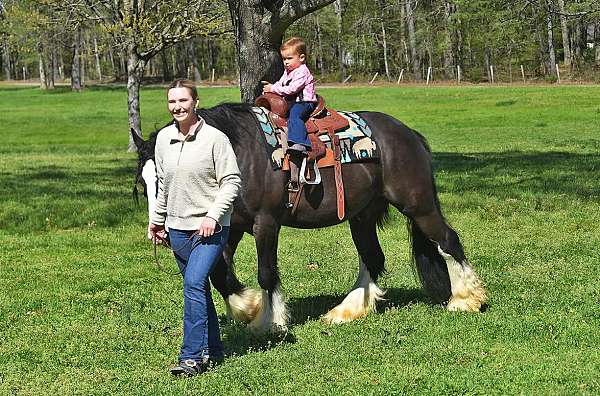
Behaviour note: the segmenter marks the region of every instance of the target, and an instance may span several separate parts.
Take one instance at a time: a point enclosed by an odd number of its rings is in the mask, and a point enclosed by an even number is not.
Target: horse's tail
[[[408,219],[407,226],[409,232],[412,248],[412,260],[415,265],[416,272],[424,290],[436,303],[442,303],[448,301],[451,295],[451,285],[447,265],[444,259],[439,253],[436,246],[438,245],[425,236],[419,228],[412,220]]]
[[[412,262],[414,263],[417,274],[424,290],[436,303],[442,303],[447,301],[451,296],[451,286],[447,264],[443,257],[439,254],[437,243],[428,238],[410,218],[408,217],[407,226],[412,247]],[[443,218],[433,173],[431,175],[431,184],[433,192],[434,202],[436,209]],[[427,152],[431,154],[431,150],[425,137],[414,130]]]

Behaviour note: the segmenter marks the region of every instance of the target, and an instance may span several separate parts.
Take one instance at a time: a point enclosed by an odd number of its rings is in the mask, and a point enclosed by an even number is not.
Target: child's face
[[[293,49],[286,49],[280,52],[283,60],[284,65],[287,71],[290,72],[298,67],[305,62],[305,54],[299,54]]]

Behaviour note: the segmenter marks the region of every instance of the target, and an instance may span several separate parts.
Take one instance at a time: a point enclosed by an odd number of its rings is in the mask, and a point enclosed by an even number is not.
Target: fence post
[[[212,71],[211,82],[211,84],[214,84],[215,76],[215,69],[213,67]]]
[[[428,85],[430,81],[432,71],[432,67],[430,66],[428,67],[427,76],[427,80],[426,84]]]
[[[461,70],[460,65],[457,65],[457,76],[458,84],[460,84],[461,80]]]
[[[520,66],[522,77],[523,83],[525,83],[526,82],[525,77],[524,68],[522,64]]]
[[[399,77],[397,81],[398,86],[399,85],[403,78],[404,69],[401,69],[401,71]]]
[[[557,81],[560,85],[561,82],[559,66],[558,64],[555,65],[556,69],[557,77]]]
[[[490,71],[491,79],[491,83],[494,84],[494,70],[492,65],[490,65]]]
[[[370,84],[374,84],[373,83],[377,77],[378,76],[378,72],[376,72],[372,79],[371,78]]]

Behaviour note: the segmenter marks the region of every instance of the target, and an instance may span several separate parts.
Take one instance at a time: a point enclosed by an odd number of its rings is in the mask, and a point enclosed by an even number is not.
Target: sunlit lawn
[[[421,293],[412,269],[404,220],[396,212],[380,236],[389,272],[380,282],[389,292],[378,313],[344,326],[327,326],[317,318],[340,301],[356,279],[357,259],[346,225],[311,231],[283,229],[278,252],[283,285],[294,319],[288,337],[254,337],[241,325],[227,322],[221,298],[216,295],[228,357],[223,365],[199,378],[174,380],[166,369],[175,362],[181,337],[181,279],[158,271],[153,265],[152,250],[144,235],[146,218],[144,205],[136,207],[131,195],[136,155],[127,152],[126,91],[122,88],[92,88],[77,94],[62,89],[46,94],[34,88],[0,88],[0,394],[423,394],[600,394],[600,183],[600,86],[471,87],[378,87],[320,90],[330,104],[342,110],[374,110],[391,114],[426,135],[433,150],[440,198],[447,219],[460,234],[471,262],[486,282],[490,297],[488,309],[480,314],[451,314],[434,305]],[[142,115],[145,134],[169,121],[162,88],[142,90]],[[256,287],[256,260],[252,238],[245,237],[236,255],[239,278]],[[202,106],[239,99],[237,88],[200,88]],[[173,266],[166,250],[160,260]]]

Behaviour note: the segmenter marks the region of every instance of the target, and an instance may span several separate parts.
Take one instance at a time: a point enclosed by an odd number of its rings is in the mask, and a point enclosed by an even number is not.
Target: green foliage
[[[343,326],[326,326],[317,318],[340,301],[354,282],[357,271],[356,253],[346,224],[321,230],[282,229],[279,251],[281,277],[294,320],[287,337],[254,337],[242,325],[226,322],[221,298],[214,293],[228,357],[223,365],[196,379],[173,379],[166,369],[175,361],[181,337],[181,278],[159,272],[153,265],[151,246],[145,238],[145,204],[137,209],[130,198],[136,159],[124,151],[127,123],[124,88],[98,88],[75,94],[59,89],[51,94],[33,89],[0,89],[0,122],[3,126],[0,154],[0,350],[0,394],[34,395],[93,394],[161,395],[168,394],[332,394],[598,394],[600,364],[599,255],[600,189],[597,178],[600,162],[598,86],[472,87],[376,87],[322,90],[329,103],[343,110],[374,110],[389,113],[426,135],[432,148],[441,203],[448,220],[459,233],[471,262],[486,283],[490,296],[488,309],[480,314],[450,313],[429,304],[411,270],[404,219],[393,209],[391,222],[379,233],[389,273],[380,280],[388,292],[377,313]],[[168,121],[163,88],[142,89],[146,134]],[[238,250],[236,265],[241,281],[256,287],[256,256],[252,239],[245,236]],[[203,107],[238,98],[237,89],[199,89]],[[159,251],[162,263],[175,269],[168,251]]]

